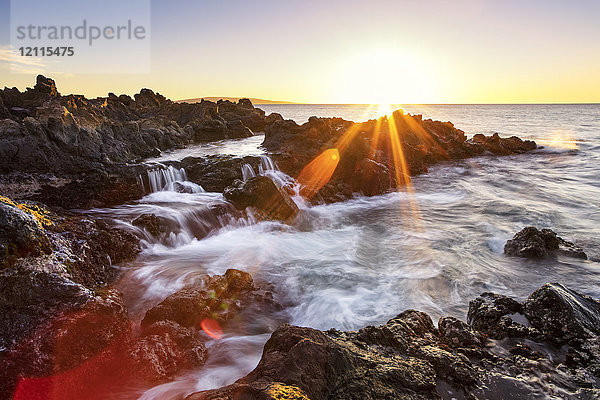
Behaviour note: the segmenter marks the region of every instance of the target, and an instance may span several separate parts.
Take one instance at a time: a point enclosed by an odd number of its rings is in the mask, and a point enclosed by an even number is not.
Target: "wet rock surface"
[[[192,286],[181,290],[169,296],[159,304],[148,311],[142,321],[142,327],[146,327],[160,321],[172,321],[184,327],[194,327],[202,330],[202,323],[207,319],[222,323],[231,319],[245,307],[253,303],[259,303],[265,307],[264,313],[268,308],[275,309],[281,308],[274,300],[270,293],[259,290],[254,284],[252,277],[248,273],[233,269],[228,269],[225,274],[212,276],[206,275],[201,276],[198,283]]]
[[[552,255],[559,254],[582,259],[587,259],[587,255],[580,247],[559,237],[555,232],[549,229],[543,229],[539,230],[535,227],[529,226],[519,232],[510,240],[505,244],[504,251],[505,255],[532,258],[540,258]]]
[[[132,225],[139,227],[146,230],[146,231],[156,238],[166,231],[166,227],[164,222],[160,218],[153,214],[143,214],[133,220]]]
[[[357,331],[345,332],[336,330],[322,331],[282,324],[273,334],[265,346],[262,358],[255,370],[232,385],[190,395],[186,399],[275,399],[274,393],[289,393],[290,398],[331,399],[388,399],[407,398],[416,399],[463,398],[467,399],[548,398],[594,399],[600,395],[600,381],[598,335],[600,324],[599,302],[557,284],[547,284],[535,292],[523,303],[497,294],[487,293],[471,302],[469,313],[470,325],[451,317],[440,318],[437,328],[427,314],[409,309],[380,327],[369,326]],[[516,313],[522,317],[512,323],[520,325],[520,329],[508,329],[499,325],[508,324],[503,318],[512,318]],[[566,345],[566,349],[554,346],[557,342]]]

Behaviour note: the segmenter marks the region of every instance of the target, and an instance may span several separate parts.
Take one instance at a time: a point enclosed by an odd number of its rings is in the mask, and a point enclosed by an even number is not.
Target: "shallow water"
[[[272,285],[277,299],[287,305],[285,319],[294,324],[319,328],[357,329],[368,324],[381,324],[409,307],[428,312],[435,318],[445,314],[465,319],[469,301],[486,290],[524,298],[544,283],[558,281],[586,294],[600,298],[600,263],[562,257],[554,259],[528,260],[505,257],[502,253],[504,243],[526,225],[552,228],[561,236],[582,246],[593,260],[600,260],[600,167],[600,105],[541,106],[423,106],[419,109],[427,117],[452,121],[468,134],[498,132],[502,135],[513,134],[543,142],[546,147],[531,154],[507,157],[485,157],[437,165],[426,175],[416,177],[408,191],[309,208],[301,202],[302,216],[294,226],[234,218],[215,218],[210,209],[225,202],[221,194],[156,192],[133,204],[93,212],[111,217],[145,238],[143,252],[135,263],[124,267],[127,273],[119,285],[134,317],[141,318],[146,310],[202,273],[221,274],[230,267],[248,271],[262,285]],[[229,384],[253,369],[277,320],[266,315],[255,323],[265,328],[236,326],[227,331],[223,340],[209,342],[209,361],[201,370],[187,372],[174,382],[151,389],[142,396],[146,399],[170,397]],[[138,215],[150,212],[170,220],[171,232],[158,242],[129,223]],[[264,108],[302,122],[305,115],[324,111],[316,106],[272,105]],[[219,154],[256,152],[256,137],[222,144]],[[349,110],[338,106],[336,114],[350,119]]]

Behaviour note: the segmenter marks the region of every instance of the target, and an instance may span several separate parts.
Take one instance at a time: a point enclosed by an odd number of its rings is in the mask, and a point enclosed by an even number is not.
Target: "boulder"
[[[244,209],[247,207],[254,207],[264,218],[286,221],[290,221],[294,219],[299,212],[298,208],[289,195],[289,194],[275,184],[271,178],[267,176],[256,176],[244,182],[239,180],[235,181],[232,186],[225,189],[224,194],[225,198],[232,203],[239,209]]]
[[[528,335],[528,328],[519,322],[518,316],[523,314],[523,305],[510,297],[494,293],[486,292],[469,302],[468,319],[469,324],[476,330],[485,334],[494,339],[502,339],[506,337],[521,337]]]
[[[551,283],[543,286],[532,294],[526,301],[524,305],[524,313],[533,326],[540,330],[548,339],[561,343],[567,343],[576,339],[584,339],[600,335],[600,302],[590,297],[578,293],[559,283]]]
[[[549,229],[545,229],[539,230],[535,227],[529,226],[519,232],[510,240],[505,244],[504,251],[505,255],[532,258],[541,258],[556,254],[561,254],[577,258],[587,259],[587,255],[580,247],[557,236],[555,232]]]
[[[159,304],[148,311],[142,321],[142,326],[147,327],[159,321],[172,321],[184,327],[194,327],[200,330],[203,319],[209,318],[218,322],[225,322],[234,316],[240,309],[240,301],[244,298],[248,299],[256,290],[251,276],[247,273],[229,268],[223,276],[202,276],[199,284],[192,287],[183,289],[169,296]]]
[[[130,325],[124,305],[119,294],[108,289],[101,294],[97,294],[84,287],[58,275],[37,271],[26,271],[6,270],[0,273],[0,311],[3,316],[0,326],[0,348],[4,349],[0,362],[0,393],[11,393],[19,377],[42,377],[69,370],[101,353],[124,335],[128,334]]]

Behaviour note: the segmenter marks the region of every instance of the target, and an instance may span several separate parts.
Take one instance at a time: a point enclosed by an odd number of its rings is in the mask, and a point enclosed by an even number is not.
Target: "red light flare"
[[[219,340],[223,337],[223,332],[218,322],[211,318],[205,318],[200,323],[202,330],[208,335],[214,339]]]

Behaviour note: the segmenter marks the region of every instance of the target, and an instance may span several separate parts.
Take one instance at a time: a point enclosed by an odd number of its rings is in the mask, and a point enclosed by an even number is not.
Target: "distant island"
[[[176,101],[178,103],[198,103],[204,100],[211,101],[215,102],[219,100],[228,100],[234,102],[238,102],[242,97],[199,97],[201,98],[196,98],[180,100]],[[249,98],[253,104],[299,104],[294,102],[274,100],[270,100],[257,98]]]

